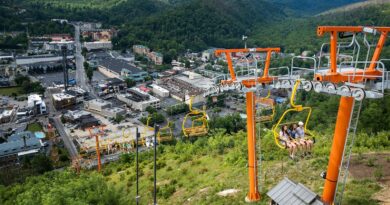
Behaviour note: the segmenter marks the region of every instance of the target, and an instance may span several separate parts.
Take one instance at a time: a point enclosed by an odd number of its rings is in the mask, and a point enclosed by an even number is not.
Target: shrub
[[[376,159],[372,158],[369,158],[366,165],[370,167],[374,167],[375,166],[375,162],[373,161]]]
[[[175,186],[172,184],[167,184],[157,188],[157,196],[161,197],[165,199],[169,198],[176,190]]]
[[[382,168],[383,167],[379,167],[375,169],[374,172],[374,176],[377,181],[379,181],[383,178],[384,174]]]

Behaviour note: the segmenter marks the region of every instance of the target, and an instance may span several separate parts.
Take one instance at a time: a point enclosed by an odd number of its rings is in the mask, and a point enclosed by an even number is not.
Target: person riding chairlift
[[[297,147],[296,145],[291,139],[287,125],[283,125],[281,130],[279,134],[280,139],[284,144],[289,151],[289,156],[292,160],[295,156],[295,155]]]
[[[298,127],[296,128],[297,138],[302,142],[305,144],[305,154],[311,154],[311,152],[313,145],[313,141],[310,139],[305,139],[305,136],[304,123],[300,121],[299,123],[298,121]]]
[[[300,138],[300,135],[299,135],[297,130],[298,126],[298,125],[294,123],[294,124],[291,125],[290,128],[291,131],[289,132],[291,133],[290,136],[294,139],[294,143],[296,144],[298,149],[303,151],[305,153],[307,151],[306,142]]]

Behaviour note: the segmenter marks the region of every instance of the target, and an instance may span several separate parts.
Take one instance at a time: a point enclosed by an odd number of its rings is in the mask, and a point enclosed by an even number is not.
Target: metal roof
[[[130,65],[127,61],[119,59],[111,58],[106,58],[99,61],[99,65],[116,72],[120,74],[123,69],[127,70],[132,74],[137,74],[143,72],[142,70],[134,66]]]
[[[40,140],[36,138],[33,134],[26,134],[29,132],[25,132],[23,133],[19,133],[14,135],[9,138],[13,139],[11,141],[0,144],[0,157],[16,154],[34,149],[39,149],[43,146]],[[23,135],[26,137],[26,144],[24,144]],[[20,140],[16,140],[17,137],[20,137]]]
[[[321,205],[325,204],[320,200],[320,197],[302,184],[298,183],[298,184],[285,177],[282,181],[269,191],[267,194],[273,201],[280,205]]]

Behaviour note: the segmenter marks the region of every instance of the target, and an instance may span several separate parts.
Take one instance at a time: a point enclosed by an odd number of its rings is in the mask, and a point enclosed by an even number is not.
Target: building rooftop
[[[158,90],[162,92],[170,92],[168,90],[159,86],[155,84],[152,84],[151,87]]]
[[[147,46],[141,45],[133,45],[133,48],[149,48]]]
[[[74,96],[64,93],[56,93],[52,95],[52,96],[55,101],[62,101],[62,100],[74,98]]]
[[[40,149],[42,146],[42,144],[40,140],[34,137],[34,135],[30,132],[22,132],[10,136],[8,140],[10,140],[8,142],[0,144],[0,156],[4,156],[16,154],[27,151],[36,149]],[[25,137],[25,141],[24,142],[23,136]]]
[[[119,73],[124,69],[133,74],[137,74],[143,72],[141,69],[137,68],[134,66],[129,64],[127,61],[119,59],[111,58],[104,58],[106,59],[102,59],[99,63],[99,65],[116,72]]]
[[[214,86],[215,86],[215,84],[211,78],[208,78],[196,73],[192,72],[185,71],[182,75],[178,75],[174,77],[176,78],[189,83],[193,86],[198,88],[206,90]]]
[[[282,181],[269,191],[267,193],[268,196],[275,202],[280,205],[322,205],[325,204],[321,201],[319,196],[310,190],[302,184],[298,183],[298,184],[294,182],[287,178],[284,178]]]
[[[86,118],[92,115],[91,114],[91,113],[87,111],[81,110],[73,110],[75,111],[68,110],[68,112],[64,114],[66,115],[64,116],[68,116],[74,120],[76,120],[82,118]]]
[[[160,86],[166,89],[171,93],[184,99],[185,95],[187,94],[191,96],[194,95],[199,95],[203,93],[204,92],[202,88],[196,87],[190,83],[185,80],[173,77],[171,77],[169,78],[161,79],[159,85]]]
[[[105,80],[108,84],[113,85],[123,84],[124,82],[124,81],[118,78],[109,78],[105,79]]]
[[[127,91],[129,93],[122,95],[122,96],[133,101],[138,102],[150,102],[159,101],[159,99],[155,97],[148,94],[149,93],[144,92],[138,88],[134,87],[135,88],[132,88]]]
[[[97,106],[101,107],[109,105],[111,106],[113,104],[109,102],[104,100],[98,99],[93,99],[87,102],[90,104],[93,104]]]

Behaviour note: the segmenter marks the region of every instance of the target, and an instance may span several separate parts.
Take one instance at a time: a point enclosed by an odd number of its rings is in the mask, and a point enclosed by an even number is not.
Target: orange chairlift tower
[[[247,194],[246,201],[252,202],[260,200],[261,197],[258,188],[257,170],[256,149],[256,140],[255,123],[256,125],[255,116],[256,116],[255,109],[255,105],[256,101],[255,96],[256,87],[260,84],[265,85],[271,84],[276,78],[268,75],[272,53],[276,53],[280,52],[280,48],[247,48],[243,49],[219,49],[214,52],[218,56],[222,54],[225,54],[231,79],[222,81],[222,89],[229,89],[232,87],[236,89],[238,85],[240,90],[245,90],[246,94],[246,101],[247,123],[248,156],[249,178],[249,193]],[[257,77],[257,69],[256,72],[256,78],[243,79],[240,83],[238,80],[233,67],[233,63],[231,54],[234,53],[240,53],[240,52],[244,53],[255,52],[266,52],[266,56],[263,74],[263,76]]]
[[[87,128],[89,132],[91,138],[94,137],[95,137],[96,143],[96,150],[97,160],[98,172],[102,171],[101,170],[101,159],[100,152],[99,137],[104,136],[105,134],[104,128],[106,127],[105,125],[101,125],[99,126],[95,126],[88,128]]]
[[[247,114],[248,154],[250,189],[247,197],[248,201],[258,201],[260,197],[257,187],[257,168],[255,152],[254,109],[255,100],[254,91],[256,91],[258,84],[267,85],[277,89],[282,88],[293,88],[295,80],[299,79],[301,83],[300,89],[330,94],[340,95],[341,96],[334,134],[327,171],[325,177],[325,182],[322,199],[326,204],[341,203],[342,197],[348,172],[349,162],[361,106],[361,101],[365,98],[382,98],[384,94],[384,89],[390,89],[390,71],[386,71],[383,60],[380,60],[380,55],[388,35],[390,31],[390,27],[337,26],[319,26],[317,32],[318,36],[322,36],[326,33],[330,33],[329,54],[329,62],[327,67],[322,68],[320,63],[317,64],[317,58],[305,58],[314,60],[314,68],[309,69],[312,73],[314,70],[314,81],[301,78],[300,74],[306,73],[298,71],[298,75],[294,76],[295,71],[294,62],[292,60],[291,74],[286,78],[279,76],[268,76],[271,54],[273,52],[279,52],[279,48],[237,49],[225,49],[216,51],[216,55],[225,54],[228,64],[229,71],[231,76],[230,80],[222,81],[221,85],[211,89],[204,94],[207,95],[222,92],[226,90],[243,90],[246,92]],[[237,52],[267,52],[263,76],[244,80],[239,82],[234,72],[231,54]],[[344,62],[339,59],[341,49],[354,45],[353,56],[350,61]],[[360,45],[357,39],[357,35],[364,36],[364,44],[368,49],[365,61],[359,61],[359,57]],[[376,44],[370,44],[366,35],[380,35]],[[352,37],[351,43],[346,46],[337,40],[346,37]],[[369,59],[371,47],[375,47],[371,60]],[[354,58],[356,46],[358,51]],[[349,132],[354,135],[348,138]],[[355,100],[359,102],[355,104]]]
[[[388,75],[383,64],[379,59],[386,39],[390,30],[390,27],[374,27],[352,26],[319,26],[317,32],[318,36],[322,36],[326,33],[330,33],[330,67],[324,72],[316,72],[314,78],[315,82],[314,87],[317,92],[339,93],[341,96],[334,134],[326,176],[324,188],[322,197],[323,201],[330,204],[334,202],[337,185],[340,178],[340,171],[345,150],[345,146],[349,131],[356,128],[352,128],[351,118],[353,114],[353,109],[355,100],[363,100],[365,97],[370,98],[378,98],[383,97],[383,93],[386,88],[385,82],[389,80]],[[372,57],[370,61],[362,63],[362,66],[355,65],[352,69],[345,69],[338,65],[338,36],[348,33],[351,35],[357,35],[378,34],[380,35],[378,40]],[[375,82],[379,82],[379,89],[372,86]],[[342,85],[337,91],[335,88],[335,84]],[[320,84],[327,83],[325,86]]]

